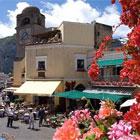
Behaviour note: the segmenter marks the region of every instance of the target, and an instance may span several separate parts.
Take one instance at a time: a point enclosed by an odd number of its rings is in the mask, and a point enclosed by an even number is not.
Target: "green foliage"
[[[106,126],[102,124],[101,123],[98,127],[104,132],[108,132],[106,131],[108,130]]]
[[[95,136],[96,138],[95,134],[93,134],[91,135],[86,137],[85,140],[95,140]]]
[[[109,140],[107,136],[105,136],[100,139],[102,140]]]
[[[88,130],[89,132],[90,121],[89,120],[85,120],[85,121],[79,123],[79,128],[81,132],[81,134],[86,133]]]

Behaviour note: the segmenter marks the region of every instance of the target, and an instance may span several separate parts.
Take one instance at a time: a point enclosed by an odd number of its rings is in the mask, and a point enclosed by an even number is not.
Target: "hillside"
[[[12,72],[13,68],[13,62],[15,57],[16,51],[16,36],[14,35],[15,36],[11,36],[4,38],[0,39],[0,72],[2,72],[7,73]]]

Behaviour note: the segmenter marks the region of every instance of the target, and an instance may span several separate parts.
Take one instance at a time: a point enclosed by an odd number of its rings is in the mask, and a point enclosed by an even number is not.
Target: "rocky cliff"
[[[13,71],[13,63],[15,58],[16,50],[16,36],[14,35],[12,36],[11,36],[4,38],[0,39],[0,72],[9,73]]]

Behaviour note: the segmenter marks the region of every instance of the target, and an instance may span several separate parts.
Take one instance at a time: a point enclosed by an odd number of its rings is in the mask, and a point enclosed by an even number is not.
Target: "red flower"
[[[135,90],[133,94],[135,96],[133,97],[137,99],[136,100],[139,104],[140,102],[140,89],[139,88]]]
[[[136,46],[140,47],[140,25],[136,26],[132,31],[131,34],[128,35],[129,39],[129,44],[132,46]]]
[[[123,63],[124,68],[120,71],[120,77],[122,80],[126,78],[128,78],[130,81],[131,82],[135,83],[140,84],[140,64],[139,60],[135,60],[131,59],[133,60],[128,60]]]
[[[93,80],[96,80],[99,74],[99,68],[97,64],[95,63],[93,63],[90,67],[88,71],[88,73],[89,77]]]
[[[140,135],[140,104],[139,103],[137,104],[133,104],[135,105],[131,106],[130,111],[127,112],[124,116],[124,120],[128,122],[131,122],[132,125],[135,130],[137,130],[137,131]]]
[[[130,82],[132,82],[136,84],[140,84],[140,16],[139,18],[140,12],[140,0],[118,0],[121,5],[122,9],[122,13],[120,18],[121,22],[116,28],[114,31],[115,32],[118,27],[123,24],[128,26],[133,29],[132,30],[131,33],[128,34],[128,40],[126,44],[125,43],[121,50],[123,51],[124,57],[126,59],[127,59],[127,55],[131,55],[132,57],[132,61],[130,61],[130,60],[124,63],[124,67],[121,71],[120,77],[121,79],[122,80],[126,78],[130,80]],[[110,39],[111,41],[111,36],[106,36],[101,43],[98,50],[97,50],[94,61],[95,61],[102,57],[105,49]],[[96,79],[99,73],[97,66],[93,66],[93,68],[91,67],[88,72],[88,73],[92,80]],[[115,0],[111,0],[112,4],[113,4],[117,1]]]

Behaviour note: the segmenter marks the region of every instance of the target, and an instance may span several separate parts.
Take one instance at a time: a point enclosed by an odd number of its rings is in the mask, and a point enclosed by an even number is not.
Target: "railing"
[[[94,81],[93,80],[91,85],[94,86],[106,86],[121,87],[131,87],[135,85],[133,83],[128,81],[129,80],[121,81],[120,80],[119,75],[111,75],[109,76],[100,76],[98,80]]]
[[[120,80],[119,75],[111,75],[107,76],[99,76],[99,81],[119,81]]]

